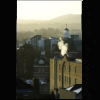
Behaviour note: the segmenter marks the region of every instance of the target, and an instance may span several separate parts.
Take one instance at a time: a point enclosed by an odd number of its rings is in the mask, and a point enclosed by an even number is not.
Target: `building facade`
[[[50,84],[48,83],[46,84],[42,84],[38,85],[40,86],[40,94],[49,94],[50,92]]]
[[[50,92],[55,89],[66,88],[75,84],[82,84],[82,61],[78,60],[72,61],[68,61],[66,54],[64,57],[60,59],[61,58],[54,57],[56,58],[51,58],[50,61]]]
[[[38,46],[39,50],[44,50],[44,40],[46,40],[46,38],[41,37],[41,38],[38,42]]]
[[[50,75],[50,70],[49,61],[45,56],[45,51],[41,51],[41,57],[37,59],[35,59],[33,67],[33,77],[39,79],[40,82],[45,81],[49,80],[47,81],[49,81]]]

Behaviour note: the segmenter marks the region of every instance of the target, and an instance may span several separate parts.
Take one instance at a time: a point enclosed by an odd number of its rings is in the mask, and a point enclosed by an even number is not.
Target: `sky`
[[[57,17],[60,16],[68,14],[81,14],[82,12],[82,1],[17,1],[17,19],[29,20],[33,19],[38,20],[49,20]]]

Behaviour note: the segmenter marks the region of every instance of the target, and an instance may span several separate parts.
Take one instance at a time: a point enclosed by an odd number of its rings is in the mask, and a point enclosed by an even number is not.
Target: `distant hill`
[[[61,16],[60,16],[50,20],[17,20],[17,32],[21,31],[19,32],[25,31],[23,32],[28,31],[29,31],[33,32],[35,29],[39,29],[43,28],[47,29],[48,28],[52,28],[57,29],[58,28],[62,30],[65,28],[65,24],[67,24],[69,29],[76,29],[80,27],[81,27],[81,14],[69,14]]]
[[[53,23],[69,23],[67,24],[76,23],[81,23],[81,14],[69,14],[61,16],[60,16],[50,20],[49,21]]]
[[[18,21],[17,19],[17,24],[33,24],[37,23],[46,22],[46,20],[23,20],[19,19]]]

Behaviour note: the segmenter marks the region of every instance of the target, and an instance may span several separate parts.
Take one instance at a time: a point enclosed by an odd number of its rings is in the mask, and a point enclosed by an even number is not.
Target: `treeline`
[[[38,49],[34,49],[34,48],[31,44],[27,44],[25,43],[24,45],[17,50],[17,77],[22,78],[28,78],[26,79],[31,78],[33,77],[33,69],[34,59],[40,57],[40,51]]]
[[[24,41],[31,37],[35,36],[36,35],[43,35],[41,36],[47,38],[52,37],[56,37],[57,38],[64,35],[64,31],[62,31],[58,29],[49,28],[47,29],[42,28],[42,29],[37,30],[36,28],[34,31],[34,32],[29,31],[25,32],[17,32],[17,40],[20,41]]]

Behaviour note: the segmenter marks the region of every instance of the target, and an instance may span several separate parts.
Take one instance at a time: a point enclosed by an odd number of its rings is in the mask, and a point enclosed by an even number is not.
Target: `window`
[[[59,81],[61,81],[61,75],[59,75]]]
[[[39,71],[40,73],[40,68]]]
[[[66,64],[65,66],[65,72],[66,70]]]
[[[60,74],[59,76],[59,82],[60,80]]]
[[[71,84],[71,77],[69,77],[69,84]]]
[[[61,74],[60,76],[60,82],[61,80]]]
[[[65,77],[65,84],[66,82],[66,75]]]
[[[76,72],[76,65],[75,67],[75,74]]]
[[[61,66],[59,63],[59,69],[60,71],[60,66]]]
[[[68,75],[67,77],[67,84],[68,82]]]
[[[69,66],[69,72],[71,72],[71,66]]]
[[[75,78],[75,84],[77,84],[77,78]]]
[[[44,72],[44,69],[42,69],[42,72]]]

